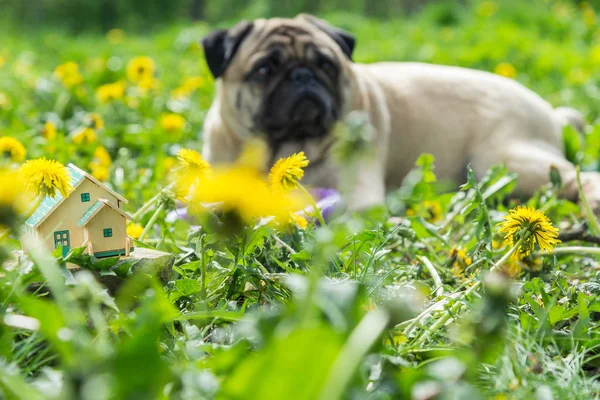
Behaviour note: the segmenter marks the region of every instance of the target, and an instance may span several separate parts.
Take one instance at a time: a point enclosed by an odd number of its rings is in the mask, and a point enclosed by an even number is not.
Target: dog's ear
[[[253,26],[253,22],[243,21],[230,29],[222,29],[214,31],[201,40],[208,66],[215,79],[220,77],[224,73],[239,47],[242,42],[252,30]]]
[[[355,36],[348,32],[332,26],[323,20],[309,14],[303,14],[298,14],[297,18],[307,21],[320,29],[329,35],[340,47],[346,56],[351,60],[354,49],[355,48],[356,40]]]

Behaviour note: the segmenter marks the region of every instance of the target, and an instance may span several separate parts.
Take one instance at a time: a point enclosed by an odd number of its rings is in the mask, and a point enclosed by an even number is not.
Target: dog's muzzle
[[[272,139],[280,141],[293,140],[301,140],[305,138],[324,136],[330,129],[337,117],[335,102],[333,96],[317,78],[314,72],[308,67],[300,66],[291,70],[272,97],[269,105],[265,111],[265,126],[267,133]]]

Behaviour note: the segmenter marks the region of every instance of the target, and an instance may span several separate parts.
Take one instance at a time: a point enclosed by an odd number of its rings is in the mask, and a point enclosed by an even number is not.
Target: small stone
[[[126,280],[128,275],[140,272],[156,276],[164,283],[168,281],[172,272],[172,267],[175,261],[175,256],[169,253],[164,252],[152,249],[138,247],[128,256],[119,258],[110,270],[116,272],[113,274],[107,274],[100,271],[91,271],[99,282],[105,286],[111,293],[115,293],[122,283]],[[74,265],[70,270],[74,274],[76,274],[84,269]]]

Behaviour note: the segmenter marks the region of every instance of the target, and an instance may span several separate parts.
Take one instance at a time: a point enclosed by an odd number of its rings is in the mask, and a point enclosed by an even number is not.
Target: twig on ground
[[[552,255],[565,254],[578,254],[583,255],[600,254],[600,248],[596,247],[576,246],[568,246],[564,247],[556,247],[548,254]]]
[[[596,236],[589,233],[587,223],[585,223],[572,230],[559,233],[558,238],[560,240],[563,242],[576,241],[580,241],[597,244],[600,244],[600,236]]]

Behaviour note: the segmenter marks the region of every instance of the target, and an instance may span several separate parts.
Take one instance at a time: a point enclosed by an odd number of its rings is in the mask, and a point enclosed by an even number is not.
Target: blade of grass
[[[360,363],[384,331],[389,321],[389,315],[385,312],[378,309],[367,314],[353,331],[341,350],[329,373],[327,379],[319,396],[319,400],[337,400],[343,398],[346,389]]]

